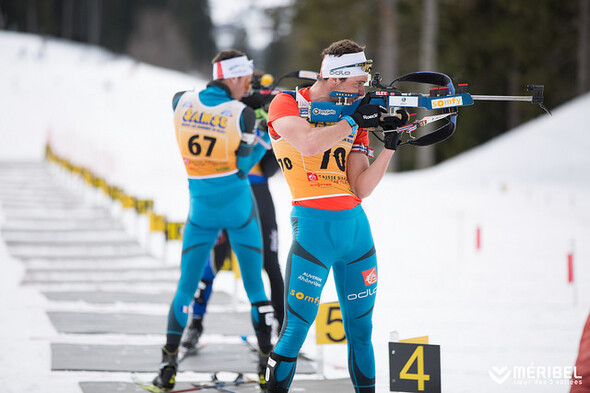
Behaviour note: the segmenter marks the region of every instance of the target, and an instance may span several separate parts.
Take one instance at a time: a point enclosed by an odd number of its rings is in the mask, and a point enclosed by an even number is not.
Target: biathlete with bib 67
[[[258,212],[246,174],[260,159],[267,150],[264,146],[257,143],[256,116],[253,110],[239,101],[250,89],[254,66],[244,53],[233,49],[219,52],[213,60],[213,80],[201,92],[191,91],[177,93],[173,98],[174,120],[177,141],[189,178],[190,207],[183,237],[181,273],[176,292],[169,310],[166,343],[162,350],[162,363],[153,384],[162,389],[172,389],[175,384],[178,350],[183,331],[187,323],[189,308],[211,251],[221,229],[226,229],[233,249],[239,262],[244,286],[251,305],[252,323],[257,337],[260,354],[258,365],[261,387],[264,387],[264,366],[271,348],[272,308],[265,291],[262,275],[262,239]],[[260,136],[269,142],[267,133],[262,132]]]
[[[249,179],[258,209],[263,239],[263,266],[268,275],[271,293],[271,301],[274,311],[274,317],[280,330],[283,322],[284,306],[284,283],[278,259],[278,233],[274,203],[269,188],[268,179],[276,173],[279,168],[273,152],[270,148],[248,174]],[[217,273],[227,259],[232,259],[232,250],[228,243],[226,231],[222,231],[216,244],[209,262],[198,285],[198,290],[194,297],[192,309],[192,320],[187,327],[182,344],[189,352],[195,351],[197,345],[204,330],[203,321],[212,292],[213,282]],[[249,95],[243,97],[241,101],[254,110],[259,128],[267,132],[267,114],[268,106],[274,95],[269,88],[275,79],[269,75],[255,69],[253,78],[252,91]]]
[[[330,270],[333,269],[348,346],[349,373],[356,393],[375,393],[375,361],[371,339],[373,310],[378,279],[376,253],[368,220],[360,202],[373,191],[382,178],[393,155],[400,142],[400,133],[387,132],[384,141],[385,148],[370,165],[368,158],[370,152],[367,128],[381,127],[385,130],[392,130],[406,123],[409,117],[405,111],[400,111],[394,116],[380,117],[385,108],[370,104],[364,99],[353,114],[333,124],[309,123],[310,102],[335,102],[338,93],[361,97],[365,95],[364,86],[368,79],[372,61],[365,58],[364,47],[350,40],[342,40],[332,44],[322,52],[323,59],[318,79],[312,86],[290,93],[280,93],[270,104],[268,124],[274,151],[291,191],[293,202],[291,217],[293,237],[285,274],[286,298],[285,319],[280,337],[268,360],[266,375],[268,392],[279,393],[288,392],[295,372],[298,353],[317,314],[319,303],[308,299],[319,299]],[[371,294],[365,297],[351,296],[362,292]]]
[[[252,189],[258,208],[263,239],[263,266],[268,276],[271,293],[271,300],[278,331],[282,329],[284,311],[284,283],[278,259],[278,235],[274,203],[268,185],[268,178],[278,170],[278,165],[272,150],[269,150],[255,167],[248,174]],[[209,261],[206,265],[203,275],[198,285],[198,289],[193,299],[192,312],[192,320],[185,331],[182,346],[189,351],[195,351],[200,338],[204,331],[203,322],[209,300],[212,294],[213,282],[218,272],[227,260],[232,258],[232,250],[228,243],[228,237],[226,231],[221,231]]]

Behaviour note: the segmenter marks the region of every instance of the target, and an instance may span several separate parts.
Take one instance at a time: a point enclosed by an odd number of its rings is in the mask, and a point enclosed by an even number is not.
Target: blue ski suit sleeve
[[[256,143],[253,145],[246,145],[243,141],[238,151],[237,164],[240,176],[246,176],[255,165],[260,161],[267,151],[266,147],[260,143]],[[270,137],[268,132],[256,129],[256,133],[266,144],[270,145]]]

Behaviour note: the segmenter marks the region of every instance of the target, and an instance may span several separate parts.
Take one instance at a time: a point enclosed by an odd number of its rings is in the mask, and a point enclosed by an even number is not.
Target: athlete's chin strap
[[[425,135],[402,142],[400,145],[408,144],[416,146],[426,146],[435,144],[443,141],[449,138],[454,132],[456,128],[457,112],[457,108],[444,108],[442,112],[450,114],[444,117],[446,124],[431,132]],[[445,94],[455,94],[455,89],[452,81],[450,77],[442,73],[432,72],[414,72],[402,76],[394,80],[390,86],[397,82],[410,82],[428,84],[434,85],[447,88],[448,90]],[[380,83],[374,79],[373,84]],[[419,123],[420,121],[415,122]]]

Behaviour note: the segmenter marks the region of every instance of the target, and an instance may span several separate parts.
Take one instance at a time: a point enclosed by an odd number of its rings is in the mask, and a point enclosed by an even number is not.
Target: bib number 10
[[[332,156],[336,165],[340,171],[344,172],[346,168],[346,150],[341,147],[337,147],[332,154],[332,148],[325,151],[323,155],[321,164],[320,169],[327,169],[330,162],[330,159]]]
[[[332,151],[332,149],[328,149],[323,153],[321,163],[319,169],[324,170],[329,170],[329,167],[334,165],[342,172],[346,172],[346,150],[342,147],[338,147]],[[277,161],[283,171],[292,169],[293,165],[292,161],[287,157],[282,158],[278,157]]]

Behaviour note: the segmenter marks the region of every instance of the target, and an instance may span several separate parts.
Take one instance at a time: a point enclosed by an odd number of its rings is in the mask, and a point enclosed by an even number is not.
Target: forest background
[[[532,84],[545,85],[545,106],[552,109],[590,90],[589,0],[292,0],[0,0],[0,30],[18,31],[97,45],[111,51],[114,56],[130,56],[144,62],[193,74],[199,78],[210,79],[210,60],[217,51],[231,47],[245,51],[254,60],[257,68],[278,77],[297,68],[318,71],[321,60],[320,51],[333,41],[350,38],[366,46],[367,56],[375,61],[373,71],[380,72],[384,83],[409,72],[430,70],[445,73],[457,83],[469,83],[469,93],[491,95],[527,95],[526,86]],[[390,170],[399,171],[429,167],[485,142],[543,113],[538,106],[520,102],[477,102],[474,106],[461,108],[456,131],[450,143],[442,143],[429,148],[407,148]],[[566,130],[556,130],[556,138],[567,138]],[[418,91],[412,86],[400,86],[408,91]]]

